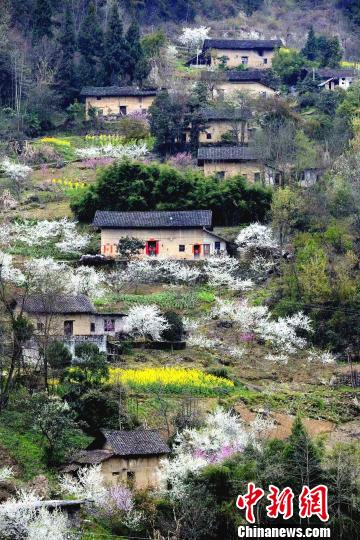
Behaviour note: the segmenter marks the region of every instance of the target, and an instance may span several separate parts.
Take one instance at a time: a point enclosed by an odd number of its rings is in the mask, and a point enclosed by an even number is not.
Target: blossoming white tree
[[[297,350],[305,347],[307,343],[305,339],[297,334],[298,331],[307,332],[311,332],[311,322],[309,318],[301,312],[295,314],[287,317],[280,317],[276,320],[271,319],[269,311],[266,306],[250,306],[247,301],[225,301],[217,298],[212,311],[212,316],[216,318],[233,321],[240,330],[244,332],[251,332],[272,345],[278,352],[293,353]]]
[[[185,480],[189,473],[196,473],[209,464],[220,462],[238,452],[242,452],[250,442],[256,442],[256,438],[259,432],[258,425],[247,428],[238,416],[219,408],[214,412],[208,415],[201,429],[187,428],[175,437],[174,456],[172,460],[166,460],[162,463],[161,474],[163,480],[171,485],[170,496],[176,500],[186,496],[186,487]],[[263,431],[268,428],[264,423],[262,427]]]
[[[148,153],[148,148],[146,144],[141,142],[124,145],[115,145],[109,144],[105,146],[95,146],[76,150],[77,155],[82,158],[85,159],[101,157],[111,157],[119,160],[127,158],[130,159],[139,159]]]
[[[32,171],[31,167],[23,164],[12,162],[9,158],[5,157],[0,164],[1,168],[7,176],[11,179],[17,195],[19,197],[23,189],[25,184],[29,177]]]
[[[169,324],[156,305],[139,305],[131,308],[130,309],[124,325],[124,332],[128,333],[133,336],[143,338],[149,337],[154,340],[157,341],[161,340],[163,331],[169,328]]]
[[[39,501],[38,497],[32,492],[23,490],[18,492],[17,497],[9,499],[0,505],[0,538],[6,540],[10,540],[23,538],[29,540],[69,540],[75,540],[75,536],[72,532],[68,517],[59,511],[50,512],[47,508],[43,507],[39,509],[37,508]]]
[[[273,234],[272,229],[268,226],[262,225],[259,223],[253,223],[248,226],[242,229],[238,235],[236,239],[236,243],[242,251],[246,251],[252,249],[268,250],[270,251],[275,249],[279,247],[277,242]]]
[[[194,28],[186,27],[182,29],[182,33],[179,37],[179,41],[184,45],[191,51],[196,51],[197,59],[198,64],[198,56],[205,39],[209,38],[210,27],[201,26]]]

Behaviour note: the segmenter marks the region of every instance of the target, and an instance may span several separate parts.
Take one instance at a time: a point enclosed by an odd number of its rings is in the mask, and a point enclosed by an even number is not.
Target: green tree
[[[75,383],[79,384],[86,388],[100,385],[108,379],[109,369],[107,362],[106,354],[99,351],[99,348],[93,343],[84,342],[76,345],[75,352],[74,366],[64,371],[62,377],[62,381],[72,384]]]
[[[76,91],[75,86],[75,75],[74,56],[76,48],[74,21],[70,4],[66,3],[64,18],[58,41],[59,41],[61,59],[60,59],[57,77],[59,91],[63,97],[64,104],[67,105],[73,100]]]
[[[308,33],[307,38],[307,40],[304,47],[301,52],[307,59],[311,61],[315,61],[317,58],[318,49],[317,38],[316,38],[313,26],[311,26]]]
[[[29,404],[30,410],[33,420],[33,427],[43,438],[47,464],[51,466],[57,465],[61,463],[74,451],[76,442],[80,442],[80,432],[74,419],[74,414],[67,403],[58,398],[53,396],[49,397],[46,393],[37,393],[32,398]]]
[[[300,493],[304,484],[312,488],[324,481],[324,475],[321,464],[321,449],[314,444],[307,432],[302,422],[301,418],[297,416],[292,427],[291,434],[284,452],[286,461],[288,465],[287,472],[290,483],[296,494]]]
[[[105,82],[110,85],[119,83],[125,74],[125,70],[127,57],[125,44],[125,40],[123,34],[123,25],[119,15],[118,5],[113,1],[104,38],[104,56],[105,78]]]
[[[312,27],[311,27],[308,34],[306,43],[301,52],[305,58],[306,58],[310,61],[315,61],[322,67],[337,67],[342,57],[342,54],[339,41],[337,37],[328,38],[328,37],[322,35],[316,36]]]
[[[272,63],[272,67],[274,71],[280,78],[283,83],[287,85],[293,85],[297,83],[301,72],[307,65],[307,59],[300,53],[293,49],[280,49],[274,53]]]
[[[81,54],[81,59],[79,69],[79,78],[82,82],[83,85],[99,84],[101,75],[98,64],[103,52],[103,34],[98,19],[94,3],[90,2],[88,5],[87,10],[79,31],[78,42],[78,47]]]
[[[165,341],[169,341],[174,342],[183,340],[184,329],[182,319],[177,313],[172,311],[164,312],[164,316],[170,326],[163,332],[162,336]]]
[[[188,111],[188,102],[178,95],[170,95],[167,90],[159,93],[149,109],[150,115],[150,126],[151,134],[156,137],[156,143],[155,147],[158,152],[163,155],[169,153],[173,153],[183,148],[184,140],[184,134],[186,122],[186,115]]]
[[[128,259],[134,257],[140,253],[145,247],[145,243],[137,238],[127,236],[120,239],[118,243],[118,253],[122,256]]]
[[[65,344],[59,341],[54,341],[47,347],[46,356],[50,366],[54,369],[63,369],[71,365],[72,357],[71,353],[68,348]]]
[[[33,42],[37,43],[44,37],[52,38],[52,10],[51,3],[47,0],[36,0],[36,2],[33,14]]]
[[[138,22],[133,21],[128,28],[126,35],[126,49],[127,53],[126,64],[126,73],[132,83],[135,79],[141,83],[145,80],[149,73],[150,69],[148,62],[143,52],[140,40],[140,28]]]
[[[295,227],[301,213],[301,202],[297,193],[289,187],[284,187],[284,188],[276,190],[273,196],[271,207],[271,212],[274,229],[277,233],[281,247],[287,242],[290,234],[294,227]]]

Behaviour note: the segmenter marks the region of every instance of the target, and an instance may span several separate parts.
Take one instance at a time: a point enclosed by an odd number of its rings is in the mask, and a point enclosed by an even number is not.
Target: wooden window
[[[210,256],[210,244],[203,244],[203,253],[205,257]]]
[[[241,58],[241,62],[243,65],[247,65],[248,63],[249,57],[247,56],[242,56]]]
[[[92,322],[90,324],[90,332],[95,332],[95,324],[96,323]]]
[[[216,177],[220,180],[224,179],[225,177],[225,171],[217,171],[216,173]]]
[[[113,471],[112,474],[112,476],[119,476],[120,474],[120,472],[118,471]]]
[[[260,172],[255,172],[254,175],[254,181],[256,182],[260,182]]]
[[[106,332],[115,331],[115,320],[113,319],[104,319],[104,331]]]
[[[265,65],[268,64],[268,60],[269,59],[265,58],[264,57],[263,62]]]
[[[40,331],[44,331],[45,326],[43,322],[37,322],[37,330]]]
[[[72,336],[73,334],[73,320],[65,320],[64,323],[64,335],[67,336]]]
[[[212,134],[210,133],[206,133],[206,136],[207,140],[211,140],[212,138]]]
[[[215,251],[220,251],[221,245],[220,241],[216,241],[215,244]]]
[[[126,115],[127,113],[127,107],[125,106],[121,106],[120,105],[119,110],[120,115]]]
[[[179,252],[185,252],[185,245],[179,245]]]

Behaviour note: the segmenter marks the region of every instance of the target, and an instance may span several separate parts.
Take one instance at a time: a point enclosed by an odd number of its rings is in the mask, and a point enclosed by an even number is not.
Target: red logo
[[[255,523],[254,511],[253,510],[257,503],[265,494],[264,490],[260,488],[256,488],[254,483],[248,483],[248,492],[244,495],[239,495],[237,499],[236,506],[241,510],[246,509],[245,516],[247,521],[251,523]]]
[[[279,488],[273,485],[269,485],[270,494],[266,498],[272,503],[266,507],[267,512],[267,516],[271,518],[278,518],[280,513],[284,519],[288,519],[293,516],[293,504],[294,494],[291,488],[289,487],[284,488],[281,492]]]
[[[329,520],[328,507],[328,490],[327,486],[323,485],[319,485],[311,489],[307,486],[303,486],[302,492],[299,497],[299,514],[301,518],[308,518],[317,515],[321,521],[325,522]]]
[[[328,507],[328,488],[324,485],[318,485],[311,489],[307,486],[303,486],[299,499],[299,514],[300,518],[309,518],[316,515],[321,521],[325,522],[329,520]],[[285,487],[282,491],[277,487],[273,485],[269,485],[269,493],[266,498],[271,502],[266,508],[267,517],[276,519],[281,515],[285,520],[293,517],[294,499],[294,493],[290,487]],[[255,522],[254,508],[260,500],[265,495],[265,491],[261,488],[257,488],[254,483],[250,482],[246,494],[237,496],[236,506],[241,510],[245,510],[245,517],[248,522],[254,524]]]

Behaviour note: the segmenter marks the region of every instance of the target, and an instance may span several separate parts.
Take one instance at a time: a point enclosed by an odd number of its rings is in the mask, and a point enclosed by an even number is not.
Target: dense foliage
[[[228,225],[263,219],[268,211],[271,198],[271,191],[259,185],[248,184],[240,175],[221,181],[213,177],[205,177],[200,173],[193,171],[181,172],[166,165],[133,163],[125,161],[115,164],[100,173],[96,184],[92,186],[72,203],[72,209],[81,221],[91,221],[97,209],[108,210],[170,210],[213,209],[215,224]]]

